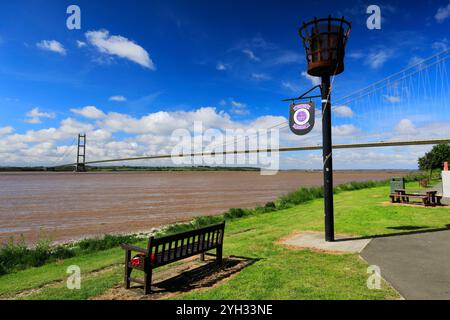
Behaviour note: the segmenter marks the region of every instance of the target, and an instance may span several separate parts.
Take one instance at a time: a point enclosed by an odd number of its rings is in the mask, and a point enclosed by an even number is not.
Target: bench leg
[[[132,270],[133,269],[129,267],[129,263],[131,259],[131,251],[129,250],[125,250],[125,261],[124,280],[124,285],[126,289],[129,289],[130,287],[130,278]]]
[[[151,268],[147,271],[148,270],[145,270],[144,281],[144,294],[146,295],[151,293],[152,274],[152,270]]]
[[[204,260],[205,262],[205,253],[201,253],[199,256],[199,260],[203,262]]]
[[[219,264],[223,263],[222,262],[223,246],[224,245],[219,245],[221,246],[217,247],[216,252],[216,262]]]

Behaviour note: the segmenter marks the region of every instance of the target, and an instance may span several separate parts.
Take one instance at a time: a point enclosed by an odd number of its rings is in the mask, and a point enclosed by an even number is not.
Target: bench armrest
[[[126,244],[122,244],[121,246],[124,250],[137,251],[135,252],[146,253],[147,251],[148,250],[132,245]]]

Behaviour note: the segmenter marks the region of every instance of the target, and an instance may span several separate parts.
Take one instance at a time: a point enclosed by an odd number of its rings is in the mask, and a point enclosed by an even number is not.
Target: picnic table
[[[391,196],[392,203],[410,203],[410,198],[420,199],[425,206],[432,206],[441,205],[441,200],[442,196],[437,196],[437,191],[433,190],[425,191],[425,193],[413,192],[415,193],[407,193],[405,189],[396,189],[394,193],[391,193],[390,198]]]

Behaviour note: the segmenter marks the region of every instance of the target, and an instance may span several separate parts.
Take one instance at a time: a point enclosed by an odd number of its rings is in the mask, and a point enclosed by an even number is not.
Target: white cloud
[[[109,36],[109,30],[100,30],[98,31],[88,31],[85,35],[88,42],[95,47],[96,47],[99,52],[106,54],[120,57],[131,61],[151,70],[156,70],[156,67],[146,50],[134,42],[122,36],[118,35]]]
[[[417,129],[410,119],[403,119],[396,125],[395,130],[396,132],[400,134],[404,134],[406,135],[411,134],[415,134],[417,133]]]
[[[435,20],[439,23],[443,23],[450,15],[450,4],[446,5],[448,6],[441,7],[438,9],[435,15]]]
[[[249,59],[254,61],[259,62],[260,60],[260,58],[256,56],[252,50],[248,49],[246,49],[242,50],[243,53],[247,55]]]
[[[416,56],[412,56],[414,57],[410,58],[409,62],[409,66],[412,66],[420,64],[424,62],[424,59]]]
[[[370,53],[367,57],[365,63],[365,64],[370,66],[370,68],[374,69],[378,69],[382,67],[385,63],[388,60],[389,56],[388,52],[385,50],[381,50],[379,51]]]
[[[216,69],[220,71],[224,71],[228,69],[228,65],[221,62],[218,62],[216,65]]]
[[[124,96],[120,95],[115,95],[117,96],[113,96],[109,97],[109,101],[122,102],[128,101],[126,100],[128,99]]]
[[[268,75],[263,73],[252,73],[251,75],[252,79],[260,81],[269,80],[272,78]]]
[[[288,81],[282,81],[281,86],[289,90],[298,94],[300,93],[300,88],[296,85]]]
[[[14,130],[11,126],[8,126],[4,127],[0,127],[0,136],[12,133]]]
[[[353,125],[349,124],[343,124],[345,125],[334,126],[332,129],[333,135],[340,136],[352,136],[360,133],[360,129],[359,129]]]
[[[320,77],[314,77],[308,74],[308,73],[304,71],[300,74],[308,80],[310,81],[313,86],[319,85],[321,82],[321,81]]]
[[[432,44],[432,48],[436,50],[437,51],[444,51],[448,49],[449,47],[449,42],[447,38],[444,38],[443,40],[437,41]]]
[[[393,104],[401,102],[401,98],[398,96],[393,96],[385,95],[384,97],[388,102]]]
[[[87,46],[86,42],[84,42],[79,40],[75,41],[77,42],[77,46],[78,48],[82,48],[86,46]]]
[[[276,65],[280,65],[298,63],[304,60],[304,56],[295,52],[290,51],[287,51],[280,53],[276,58],[271,61],[271,64]]]
[[[349,106],[341,105],[343,106],[337,106],[333,108],[333,111],[338,117],[349,118],[353,117],[354,114],[351,108],[347,107]]]
[[[364,54],[362,52],[358,51],[353,51],[355,52],[350,52],[348,55],[347,53],[348,57],[349,57],[353,59],[360,59],[364,57]]]
[[[223,112],[217,112],[215,108],[211,107],[203,107],[193,111],[186,111],[166,112],[162,111],[149,114],[140,118],[135,118],[125,114],[113,112],[108,113],[105,118],[99,122],[99,126],[112,132],[123,132],[131,134],[157,134],[162,135],[169,134],[176,129],[183,128],[191,128],[194,121],[202,121],[207,127],[216,127],[220,128],[234,126],[229,115]]]
[[[249,114],[249,110],[247,109],[247,105],[243,103],[235,101],[236,100],[231,99],[230,102],[230,103],[232,107],[231,112],[238,115],[245,115]]]
[[[71,112],[82,116],[91,119],[100,119],[104,117],[105,115],[103,112],[94,106],[86,106],[86,107],[79,109],[71,109]]]
[[[33,124],[38,124],[42,122],[41,119],[42,118],[48,118],[50,119],[55,118],[55,114],[53,113],[40,112],[39,107],[36,107],[34,108],[26,114],[26,118],[27,117],[29,118],[25,120],[26,123]]]
[[[66,50],[63,45],[59,42],[55,40],[42,40],[36,44],[37,47],[43,50],[49,51],[61,54],[62,55],[66,55]]]

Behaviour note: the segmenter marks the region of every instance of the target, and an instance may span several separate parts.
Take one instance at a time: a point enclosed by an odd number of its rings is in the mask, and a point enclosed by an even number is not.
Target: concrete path
[[[392,236],[373,239],[364,249],[360,255],[371,265],[378,265],[381,269],[381,275],[406,299],[418,299],[422,300],[431,299],[450,299],[450,230],[420,233],[410,235]]]
[[[333,242],[327,242],[325,241],[323,232],[302,232],[301,234],[297,235],[286,240],[282,243],[285,245],[297,248],[306,249],[316,250],[328,252],[343,253],[360,253],[367,245],[371,240],[369,239],[360,239],[340,241],[338,240],[347,239],[349,236],[335,235],[337,241]]]

